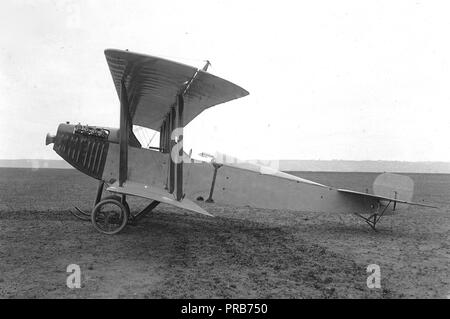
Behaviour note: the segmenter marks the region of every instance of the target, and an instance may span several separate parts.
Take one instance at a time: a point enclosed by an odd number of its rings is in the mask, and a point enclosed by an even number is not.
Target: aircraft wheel
[[[91,216],[91,220],[94,226],[99,232],[110,235],[119,233],[126,225],[128,220],[129,213],[129,209],[123,204],[118,200],[110,198],[112,199],[105,199],[99,202],[93,209]]]

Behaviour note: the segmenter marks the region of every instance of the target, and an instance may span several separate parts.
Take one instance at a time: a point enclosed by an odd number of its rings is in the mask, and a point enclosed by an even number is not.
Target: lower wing
[[[165,190],[154,186],[144,185],[145,184],[129,181],[127,181],[121,186],[116,182],[106,189],[109,191],[116,193],[129,195],[136,196],[153,200],[189,210],[190,211],[209,216],[214,217],[212,215],[190,200],[184,197],[181,201],[177,201],[174,197],[174,195],[169,193]]]

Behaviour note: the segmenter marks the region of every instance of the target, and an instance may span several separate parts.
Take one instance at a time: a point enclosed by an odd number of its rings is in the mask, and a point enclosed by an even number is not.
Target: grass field
[[[68,212],[74,204],[89,210],[95,197],[96,182],[74,170],[0,168],[0,298],[55,298],[97,297],[156,298],[413,298],[446,298],[450,293],[450,251],[449,246],[450,224],[450,174],[408,174],[415,182],[415,201],[437,204],[440,209],[427,209],[415,206],[407,207],[382,220],[377,234],[355,216],[342,214],[322,214],[226,207],[213,204],[199,204],[217,217],[213,218],[197,215],[165,205],[159,206],[136,226],[128,226],[117,236],[108,236],[97,233],[91,224],[77,220]],[[377,174],[367,173],[323,173],[299,172],[293,174],[325,184],[363,191],[370,187]],[[77,263],[82,269],[82,286],[79,290],[66,287],[66,266]],[[381,289],[369,289],[366,284],[368,264],[378,264],[381,269]],[[147,203],[142,200],[130,199],[131,210],[137,210]]]

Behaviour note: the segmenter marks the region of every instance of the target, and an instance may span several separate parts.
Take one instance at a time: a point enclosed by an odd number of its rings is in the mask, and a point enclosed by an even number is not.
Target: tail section
[[[363,198],[370,199],[368,198],[376,199],[385,206],[390,202],[407,204],[433,208],[438,208],[427,204],[413,202],[411,201],[413,196],[414,186],[413,180],[407,176],[389,173],[385,173],[378,176],[373,183],[373,194],[365,193],[344,189],[337,189],[338,192],[343,193],[357,195]]]

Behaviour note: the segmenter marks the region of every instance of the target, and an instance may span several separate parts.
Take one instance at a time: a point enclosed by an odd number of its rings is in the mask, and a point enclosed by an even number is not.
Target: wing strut
[[[176,128],[178,132],[178,136],[177,147],[178,153],[176,157],[176,161],[175,166],[176,170],[175,174],[176,180],[175,178],[176,188],[176,198],[179,202],[183,197],[183,134],[184,120],[183,116],[184,106],[184,99],[182,94],[177,96],[176,124]]]
[[[160,150],[164,153],[169,153],[170,157],[169,166],[166,189],[167,189],[169,193],[174,194],[177,201],[181,201],[183,198],[183,140],[184,114],[184,96],[191,86],[201,69],[197,69],[195,73],[176,97],[176,103],[173,105],[163,121],[160,128]],[[207,61],[207,62],[202,70],[206,71],[211,62]]]
[[[125,85],[124,80],[121,81],[120,102],[120,134],[119,147],[120,151],[119,158],[119,185],[121,187],[128,177],[128,155],[129,133],[130,128],[129,123],[129,106],[127,94]]]
[[[174,106],[172,106],[170,111],[168,120],[169,126],[169,133],[168,137],[169,141],[169,174],[168,191],[172,194],[174,190],[175,178],[175,163],[173,157],[172,151],[174,150],[175,145],[175,141],[173,135],[175,127],[175,113],[176,111]]]
[[[182,94],[178,94],[176,102],[171,108],[161,126],[160,148],[161,152],[170,154],[169,165],[166,188],[170,194],[175,194],[176,200],[180,201],[183,197],[183,138],[184,116],[184,99]]]

